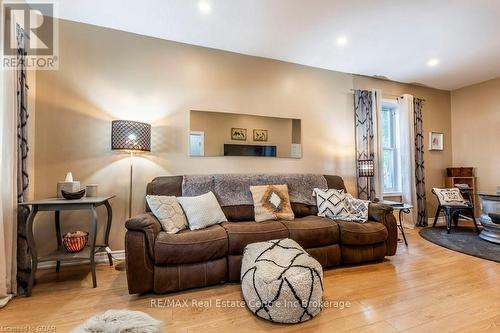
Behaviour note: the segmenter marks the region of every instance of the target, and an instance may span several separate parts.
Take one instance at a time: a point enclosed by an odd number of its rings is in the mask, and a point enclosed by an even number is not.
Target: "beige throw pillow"
[[[466,206],[469,202],[465,200],[461,194],[460,190],[457,188],[433,188],[434,193],[437,195],[440,205]]]
[[[183,211],[175,196],[165,196],[147,195],[146,200],[152,212],[158,219],[162,227],[162,229],[168,233],[176,233],[179,231],[187,228],[188,224],[187,220]]]
[[[256,222],[260,222],[268,220],[294,220],[294,214],[291,207],[287,184],[284,185],[272,185],[250,186],[250,190],[252,194],[254,204],[255,220]]]

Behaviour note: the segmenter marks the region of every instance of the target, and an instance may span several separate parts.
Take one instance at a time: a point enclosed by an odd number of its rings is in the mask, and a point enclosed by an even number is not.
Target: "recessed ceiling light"
[[[346,44],[348,40],[346,36],[339,36],[336,41],[336,42],[338,46],[342,46]]]
[[[211,13],[212,12],[212,8],[211,4],[207,1],[206,1],[202,0],[204,1],[199,1],[198,6],[198,8],[202,13],[207,14]]]
[[[432,67],[437,66],[439,63],[439,59],[435,58],[432,58],[428,60],[427,65],[427,66]]]

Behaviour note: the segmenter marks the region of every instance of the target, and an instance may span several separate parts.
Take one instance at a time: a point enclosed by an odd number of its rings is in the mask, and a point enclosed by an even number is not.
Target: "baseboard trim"
[[[100,252],[95,255],[95,260],[96,264],[103,263],[109,263],[107,255],[105,252]],[[118,250],[114,251],[110,251],[114,261],[115,260],[125,260],[125,250]],[[47,262],[42,262],[38,264],[38,269],[47,269],[56,267],[56,261],[45,261]],[[78,265],[87,264],[87,263],[80,260],[76,261],[61,261],[61,267],[68,266],[74,266]]]
[[[439,224],[440,223],[446,224],[446,221],[444,216],[440,216],[438,219],[437,223]],[[434,217],[430,218],[428,218],[428,225],[431,226],[434,222]]]
[[[440,224],[446,225],[446,221],[445,216],[440,216],[437,221],[438,226]],[[431,226],[434,222],[434,218],[428,218],[428,225]],[[463,216],[460,217],[469,221],[471,221],[473,220],[469,217]],[[481,225],[479,217],[476,217],[476,222],[477,220],[478,225]]]

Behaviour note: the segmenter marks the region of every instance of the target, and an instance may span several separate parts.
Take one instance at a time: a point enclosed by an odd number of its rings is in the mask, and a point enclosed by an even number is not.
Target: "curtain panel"
[[[17,159],[17,128],[19,99],[15,97],[20,95],[18,91],[20,73],[16,70],[7,70],[5,69],[0,71],[0,85],[2,97],[0,104],[0,178],[0,283],[0,308],[6,305],[9,300],[17,293],[16,272],[16,253],[17,249],[16,244],[17,228],[16,219],[17,169],[16,171]],[[7,20],[8,24],[12,24],[12,28],[18,33],[18,43],[24,44],[24,30],[17,30],[13,23]],[[3,64],[3,54],[1,58]]]
[[[379,122],[382,99],[380,91],[354,90],[354,97],[356,149],[356,160],[372,160],[374,163],[374,177],[364,177],[360,176],[357,169],[357,184],[358,196],[360,199],[373,200],[382,193],[381,189],[380,174],[381,167],[378,160],[380,149],[378,137],[380,120]]]
[[[17,89],[16,87],[17,99],[16,107],[17,115],[17,204],[27,201],[29,181],[28,168],[28,120],[29,116],[28,111],[28,91],[27,74],[25,65],[25,59],[26,55],[25,48],[26,38],[24,30],[17,25],[16,27],[17,45],[17,63],[21,64],[17,69]],[[26,223],[30,211],[28,207],[24,206],[18,206],[17,213],[17,279],[18,293],[22,295],[26,291],[28,280],[31,270],[31,259],[28,248],[26,232]]]
[[[424,152],[423,121],[422,114],[423,100],[418,98],[413,98],[414,116],[415,160],[415,174],[417,209],[417,216],[416,225],[423,227],[428,225],[428,222],[426,206],[425,180],[424,157]]]
[[[424,174],[425,174],[423,154],[424,152],[423,141],[422,112],[423,100],[416,98],[411,95],[405,94],[398,99],[400,119],[401,141],[401,161],[402,183],[402,195],[404,201],[413,205],[411,220],[412,225],[423,226],[427,226],[427,218]]]

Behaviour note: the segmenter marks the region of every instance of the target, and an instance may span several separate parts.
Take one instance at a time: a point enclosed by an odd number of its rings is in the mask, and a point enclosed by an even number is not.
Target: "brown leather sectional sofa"
[[[162,231],[160,224],[147,207],[147,212],[126,221],[127,232],[125,241],[127,268],[127,277],[129,293],[164,293],[228,282],[238,282],[240,278],[240,270],[243,250],[248,243],[288,237],[296,241],[324,267],[328,267],[379,260],[395,254],[397,246],[397,225],[390,206],[379,204],[369,204],[369,221],[365,223],[335,221],[317,216],[317,207],[292,202],[292,208],[295,214],[295,221],[267,221],[258,223],[254,221],[253,205],[226,206],[222,208],[229,222],[194,231],[183,230],[176,234],[168,234]],[[156,177],[147,187],[147,194],[181,196],[183,176]],[[345,189],[343,178],[336,176],[325,176],[329,188]]]

